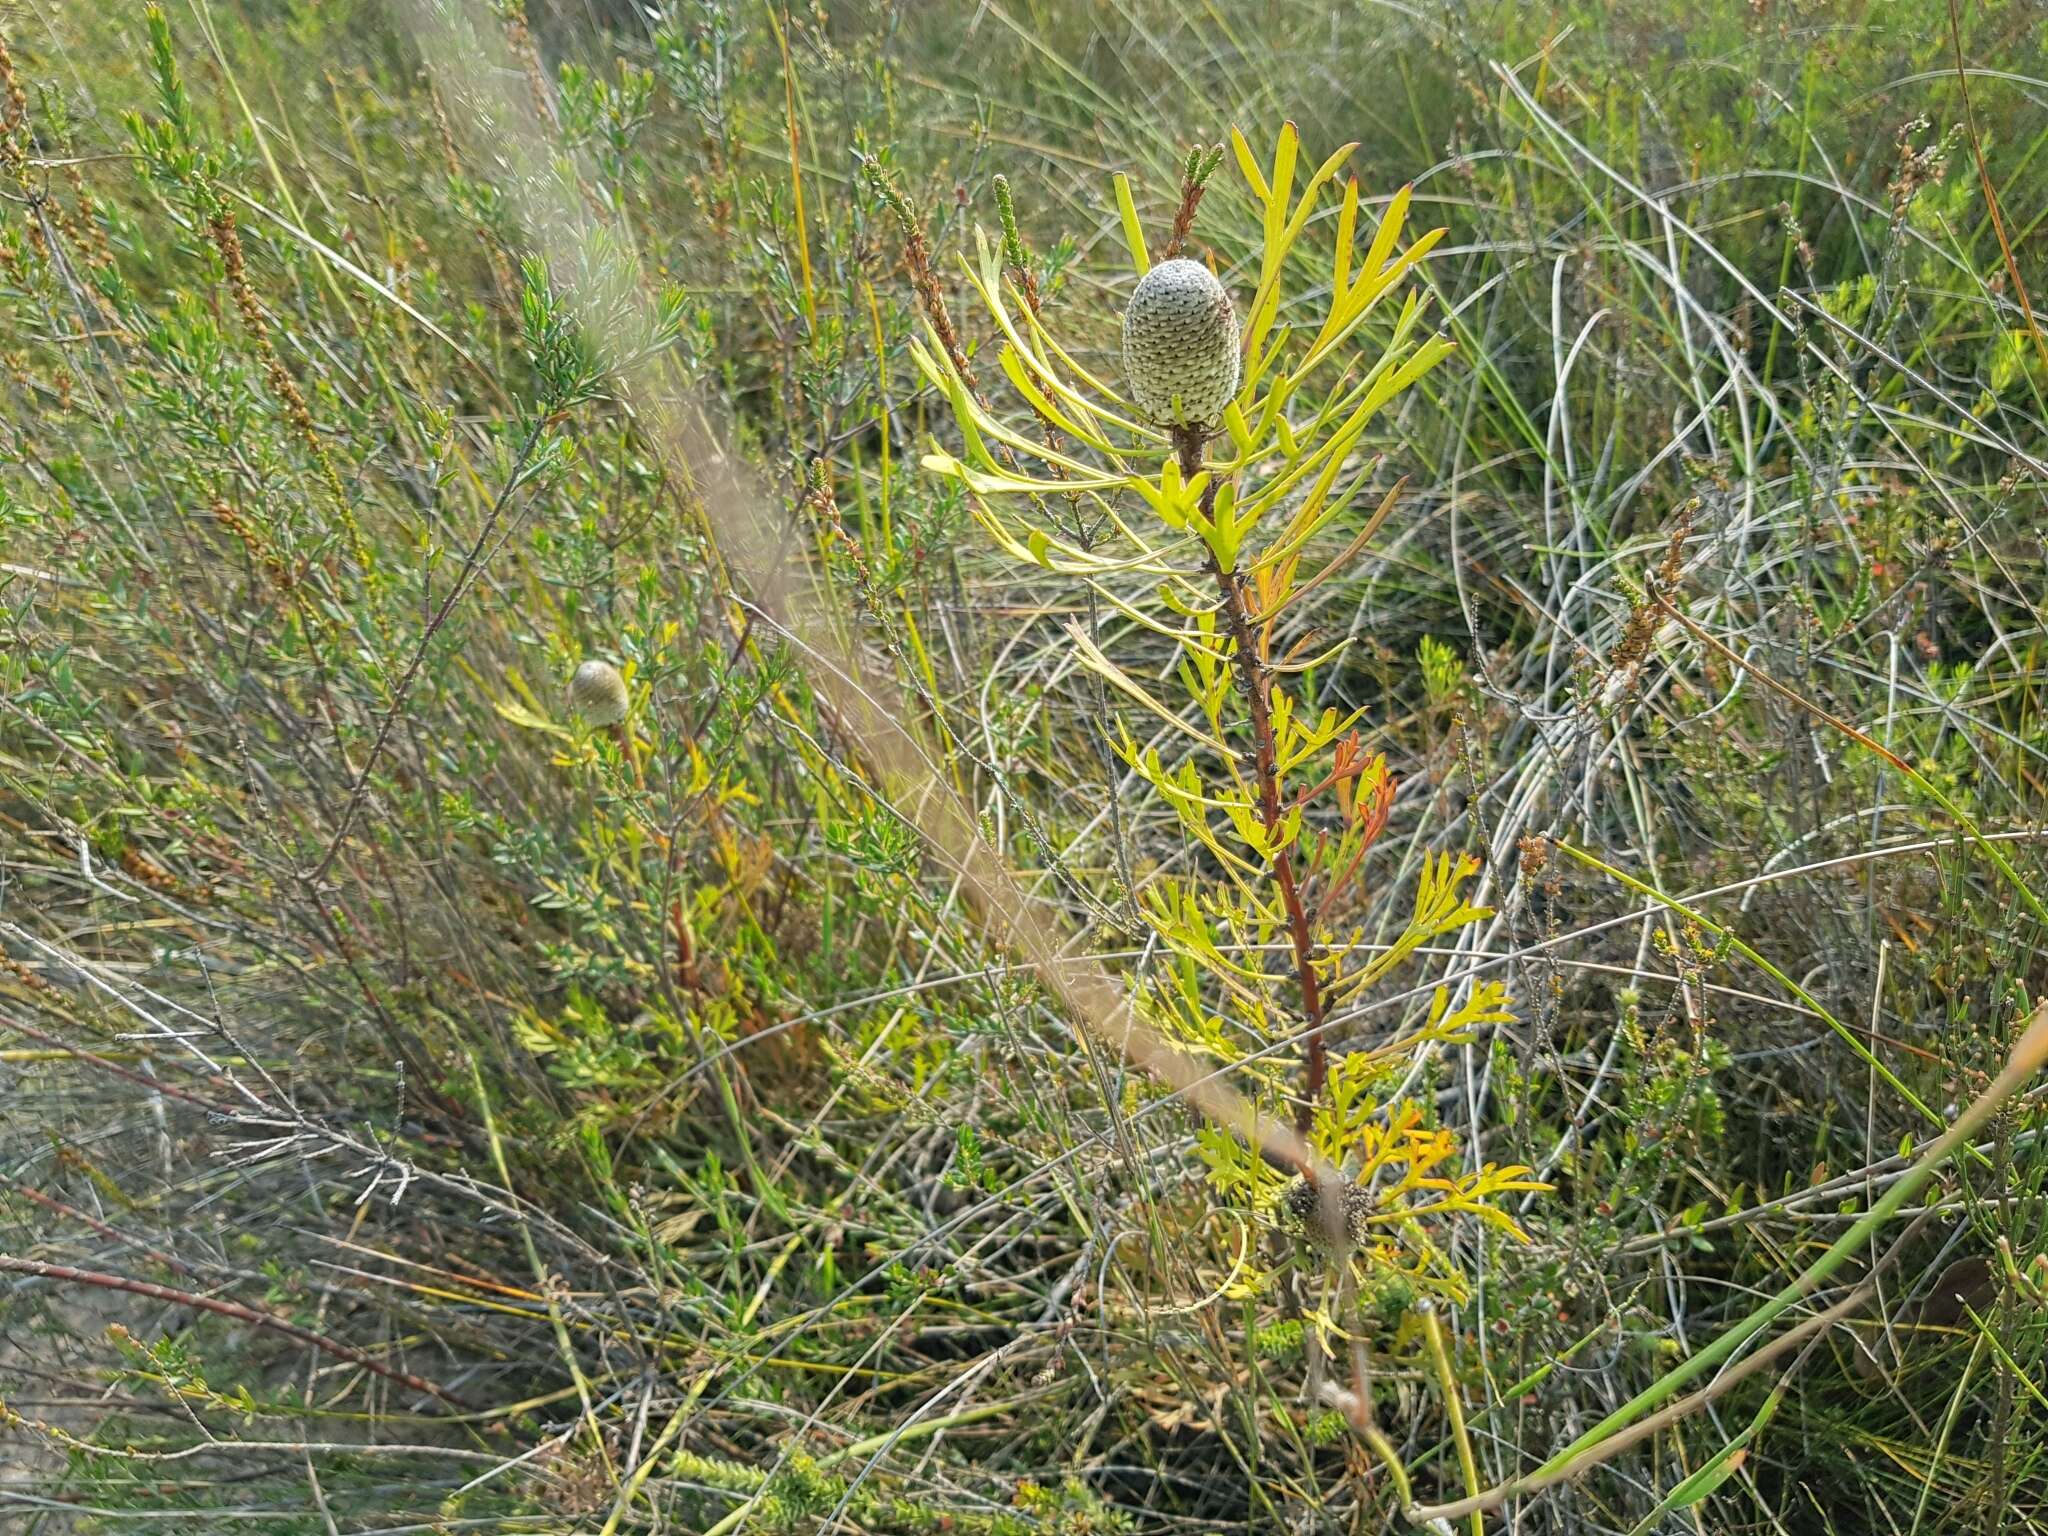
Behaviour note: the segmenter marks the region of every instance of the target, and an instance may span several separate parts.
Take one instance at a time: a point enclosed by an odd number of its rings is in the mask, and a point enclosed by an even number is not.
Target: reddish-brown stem
[[[0,1025],[49,1047],[67,1052],[78,1059],[122,1078],[152,1094],[160,1094],[189,1104],[210,1114],[230,1114],[226,1108],[165,1081],[132,1070],[104,1057],[83,1049],[55,1035],[11,1017],[0,1016]]]
[[[1276,834],[1282,819],[1282,794],[1277,762],[1277,744],[1271,721],[1271,677],[1264,663],[1242,577],[1236,570],[1225,570],[1212,553],[1208,563],[1219,587],[1221,612],[1231,635],[1240,686],[1246,695],[1262,821],[1268,835]],[[1296,1113],[1296,1131],[1307,1136],[1327,1077],[1327,1055],[1323,1037],[1324,1003],[1314,965],[1315,943],[1288,847],[1274,853],[1271,863],[1285,910],[1307,1031],[1307,1067],[1303,1100]],[[1172,432],[1184,480],[1200,472],[1204,435],[1201,429],[1181,427]],[[1203,495],[1204,516],[1213,515],[1214,482]]]
[[[1181,199],[1167,244],[1160,259],[1172,259],[1180,255],[1193,224],[1197,209],[1204,193],[1204,184],[1190,179],[1183,182]]]
[[[142,1243],[86,1212],[57,1199],[34,1187],[8,1178],[7,1185],[25,1198],[55,1213],[79,1222],[110,1241],[132,1246],[149,1258],[165,1266],[178,1275],[190,1278],[194,1271],[173,1256],[159,1249]]]
[[[423,1378],[389,1367],[358,1349],[303,1328],[268,1313],[236,1303],[118,1275],[0,1254],[0,1271],[133,1294],[179,1306],[208,1311],[256,1327],[269,1330],[352,1363],[410,1389],[424,1392],[460,1409],[468,1406],[451,1392]]]

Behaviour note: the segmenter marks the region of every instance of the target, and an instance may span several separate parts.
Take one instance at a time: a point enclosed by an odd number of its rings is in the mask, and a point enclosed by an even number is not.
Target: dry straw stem
[[[916,718],[891,680],[876,678],[844,637],[856,627],[831,622],[831,596],[806,568],[793,568],[779,545],[770,509],[778,498],[725,447],[730,436],[665,355],[639,355],[610,329],[617,310],[600,312],[580,290],[561,295],[578,312],[595,344],[623,363],[617,385],[630,399],[652,448],[697,501],[720,560],[764,613],[794,640],[843,739],[858,744],[896,813],[920,833],[934,859],[962,883],[988,936],[1027,965],[1070,1018],[1219,1124],[1244,1137],[1274,1164],[1334,1186],[1338,1174],[1293,1129],[1262,1116],[1204,1064],[1184,1055],[1136,1018],[1126,991],[1109,973],[1065,955],[1065,935],[992,849],[911,724]],[[472,157],[497,171],[534,246],[558,275],[577,271],[601,251],[632,267],[630,289],[645,305],[648,286],[623,229],[598,226],[558,173],[565,152],[505,86],[515,76],[503,37],[476,0],[412,0],[408,8],[422,53]]]

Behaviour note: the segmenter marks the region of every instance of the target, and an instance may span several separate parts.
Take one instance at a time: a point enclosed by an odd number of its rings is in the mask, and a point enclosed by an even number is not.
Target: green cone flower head
[[[592,659],[581,662],[573,675],[569,689],[571,706],[582,719],[594,727],[616,726],[625,719],[629,708],[629,693],[623,676],[615,666],[603,660]]]
[[[1207,267],[1191,259],[1172,259],[1150,267],[1133,292],[1122,323],[1125,376],[1135,403],[1151,420],[1162,425],[1210,425],[1216,422],[1236,391],[1239,379],[1239,327],[1229,295]]]

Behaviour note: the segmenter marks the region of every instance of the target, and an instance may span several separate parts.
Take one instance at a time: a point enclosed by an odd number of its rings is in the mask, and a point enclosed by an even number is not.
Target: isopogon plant
[[[1495,1196],[1540,1187],[1523,1166],[1469,1168],[1428,1102],[1396,1091],[1421,1051],[1511,1018],[1505,985],[1490,979],[1436,992],[1393,1041],[1331,1057],[1330,1021],[1424,945],[1488,914],[1462,895],[1479,862],[1456,852],[1424,857],[1410,915],[1389,947],[1367,948],[1357,922],[1367,853],[1386,825],[1395,789],[1384,755],[1367,746],[1364,709],[1311,706],[1301,676],[1333,662],[1346,641],[1318,651],[1299,600],[1345,571],[1394,508],[1398,484],[1360,514],[1380,460],[1363,446],[1373,419],[1453,349],[1422,325],[1422,298],[1403,282],[1445,231],[1402,242],[1411,194],[1402,189],[1367,236],[1355,179],[1343,186],[1319,316],[1282,324],[1311,306],[1290,288],[1310,271],[1301,248],[1319,197],[1334,184],[1350,145],[1315,168],[1295,196],[1299,139],[1290,123],[1263,168],[1235,130],[1230,141],[1264,233],[1242,325],[1226,283],[1195,259],[1151,260],[1126,182],[1116,188],[1136,280],[1124,320],[1121,388],[1089,369],[1055,333],[1002,188],[1001,242],[982,239],[966,274],[997,333],[999,366],[1017,398],[1013,412],[990,403],[937,328],[914,351],[919,368],[950,403],[962,449],[927,453],[926,470],[960,483],[979,523],[1008,556],[1088,585],[1124,627],[1172,642],[1180,697],[1164,698],[1129,673],[1078,623],[1067,632],[1076,660],[1129,706],[1118,726],[1120,758],[1170,810],[1201,856],[1144,879],[1136,905],[1168,957],[1143,983],[1139,1007],[1163,1034],[1229,1068],[1271,1113],[1287,1116],[1351,1182],[1338,1201],[1358,1278],[1387,1300],[1461,1296],[1465,1286],[1442,1241],[1448,1218],[1467,1213],[1520,1238]],[[1318,1202],[1225,1128],[1208,1127],[1199,1138],[1210,1184],[1247,1216],[1301,1220]],[[1220,151],[1190,155],[1171,249],[1179,249]],[[1400,307],[1368,348],[1366,322],[1398,297]],[[1076,539],[1076,506],[1111,536]]]

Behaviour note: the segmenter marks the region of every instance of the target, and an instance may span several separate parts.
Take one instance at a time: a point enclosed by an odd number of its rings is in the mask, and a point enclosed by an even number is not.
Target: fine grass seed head
[[[1191,259],[1172,259],[1153,265],[1133,291],[1123,321],[1123,352],[1126,377],[1135,403],[1155,423],[1172,426],[1208,426],[1218,419],[1236,391],[1239,378],[1239,328],[1230,297],[1207,267]]]
[[[592,727],[610,727],[622,723],[629,710],[629,694],[624,678],[616,667],[603,660],[591,659],[583,662],[577,667],[570,684],[570,702],[575,713]]]

